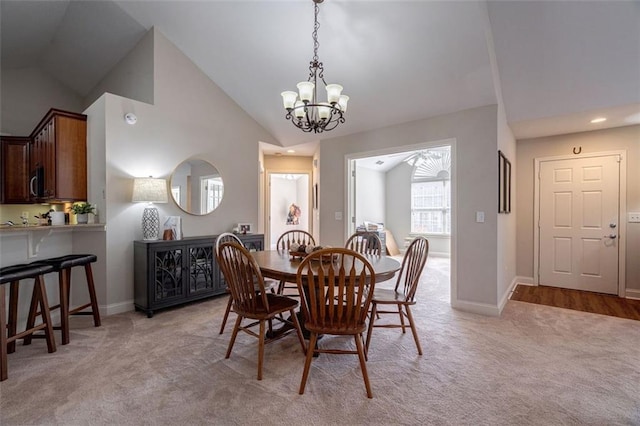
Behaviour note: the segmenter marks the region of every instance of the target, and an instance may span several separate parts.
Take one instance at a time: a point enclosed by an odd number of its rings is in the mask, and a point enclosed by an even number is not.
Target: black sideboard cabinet
[[[226,293],[226,285],[215,256],[215,244],[217,236],[212,236],[189,237],[179,240],[134,241],[134,304],[136,309],[144,311],[150,319],[156,310]],[[264,244],[264,234],[247,234],[238,236],[249,251],[262,251]]]

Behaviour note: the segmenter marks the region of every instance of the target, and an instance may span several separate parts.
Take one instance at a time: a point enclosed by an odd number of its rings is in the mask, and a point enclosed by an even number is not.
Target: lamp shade
[[[166,179],[148,178],[134,178],[132,202],[143,202],[164,203],[168,203],[168,197]]]

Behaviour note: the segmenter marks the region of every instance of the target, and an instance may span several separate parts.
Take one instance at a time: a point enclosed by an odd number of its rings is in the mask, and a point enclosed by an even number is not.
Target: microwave
[[[44,166],[39,166],[31,173],[29,185],[29,189],[31,197],[38,198],[44,198]]]

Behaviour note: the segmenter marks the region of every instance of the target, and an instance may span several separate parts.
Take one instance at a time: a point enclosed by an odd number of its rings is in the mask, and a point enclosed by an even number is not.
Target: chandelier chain
[[[318,30],[320,26],[318,21],[319,7],[318,3],[315,3],[314,26],[314,30],[312,34],[313,39],[314,43],[314,51],[313,62],[317,62],[319,58],[318,57],[319,42],[318,41]]]

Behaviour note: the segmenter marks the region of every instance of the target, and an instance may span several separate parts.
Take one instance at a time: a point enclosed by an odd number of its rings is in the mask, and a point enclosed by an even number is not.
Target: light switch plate
[[[335,212],[335,220],[341,220],[343,219],[343,215],[342,212]]]
[[[632,212],[628,213],[628,222],[631,223],[640,223],[640,212]]]
[[[485,219],[485,213],[482,211],[477,211],[476,214],[476,222],[479,223],[484,223]]]

